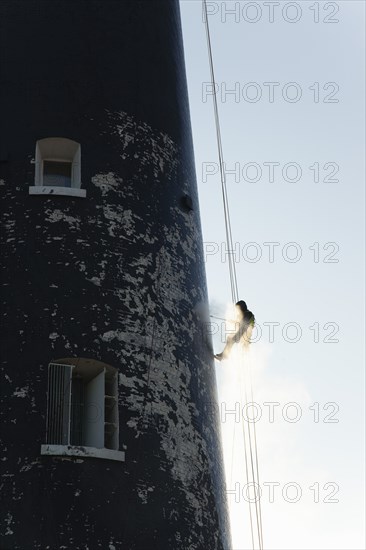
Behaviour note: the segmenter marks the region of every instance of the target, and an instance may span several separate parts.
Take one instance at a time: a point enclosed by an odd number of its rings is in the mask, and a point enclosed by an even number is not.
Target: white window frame
[[[29,188],[29,195],[65,195],[86,198],[86,190],[81,188],[81,148],[80,144],[70,139],[58,137],[39,139],[36,144],[35,163],[35,178],[34,185]],[[57,186],[44,186],[43,181],[44,161],[67,162],[71,162],[71,187]]]
[[[49,364],[47,402],[47,443],[40,446],[42,455],[101,458],[119,461],[125,461],[125,453],[119,450],[118,399],[118,371],[110,366],[97,361],[80,359],[66,359],[55,361]],[[76,411],[78,423],[81,428],[80,441],[75,441],[75,431],[72,435],[72,423],[75,418],[72,412],[72,381],[75,374],[83,381],[83,396],[81,400],[83,411],[80,416]],[[70,441],[74,437],[74,444]],[[108,440],[108,447],[105,446]]]

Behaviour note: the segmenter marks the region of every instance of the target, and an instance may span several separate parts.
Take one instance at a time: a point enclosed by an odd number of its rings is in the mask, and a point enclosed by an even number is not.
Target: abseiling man
[[[230,354],[232,348],[235,343],[242,342],[245,347],[249,346],[253,328],[255,323],[255,318],[253,313],[249,311],[245,302],[241,300],[242,301],[237,302],[236,305],[237,316],[236,323],[237,331],[232,335],[228,337],[224,350],[220,353],[213,356],[220,361],[224,359],[227,359]]]

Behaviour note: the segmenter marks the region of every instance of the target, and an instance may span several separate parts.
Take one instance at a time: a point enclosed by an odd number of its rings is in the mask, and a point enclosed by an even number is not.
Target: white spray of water
[[[243,336],[241,342],[234,345],[228,358],[220,364],[221,370],[219,377],[219,393],[221,408],[220,412],[224,453],[224,460],[227,490],[229,495],[229,509],[232,526],[241,525],[246,535],[248,548],[262,548],[262,521],[259,494],[259,466],[257,446],[256,419],[257,412],[254,405],[254,394],[253,389],[259,372],[263,367],[263,354],[259,346],[254,347],[249,344],[249,340]],[[238,329],[238,320],[235,306],[231,305],[227,307],[225,329],[226,334],[234,334]],[[243,511],[243,500],[246,506],[244,516]]]

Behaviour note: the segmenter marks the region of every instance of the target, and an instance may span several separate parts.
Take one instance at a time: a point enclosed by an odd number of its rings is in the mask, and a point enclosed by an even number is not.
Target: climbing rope
[[[253,422],[254,447],[255,456],[256,470],[256,477],[259,489],[260,488],[259,469],[258,452],[257,447],[256,426],[256,422]],[[249,357],[248,365],[249,377],[250,380],[249,385],[251,393],[251,402],[254,403],[253,387],[252,378],[252,373],[250,355]],[[263,550],[263,539],[262,518],[260,497],[258,502],[259,516],[259,524],[261,539],[261,547]]]
[[[218,151],[220,169],[221,185],[223,200],[227,249],[229,261],[229,268],[231,291],[233,303],[238,302],[238,289],[234,256],[234,249],[232,235],[230,214],[227,190],[226,175],[224,167],[224,159],[220,123],[217,98],[216,95],[216,84],[212,50],[210,32],[208,21],[208,13],[206,0],[203,0],[203,7],[205,14],[205,21],[206,35],[209,59],[212,86],[213,88],[213,98],[215,123]]]
[[[259,472],[258,457],[256,437],[256,420],[250,421],[247,409],[247,418],[245,422],[242,418],[242,423],[244,443],[248,445],[249,450],[250,462],[249,477],[247,473],[248,487],[251,483],[255,490],[254,501],[257,524],[258,543],[260,550],[263,550],[262,516],[261,512],[260,489]],[[249,404],[248,398],[247,387],[250,387],[251,397],[251,403],[254,403],[253,391],[251,375],[251,368],[250,353],[247,353],[246,361],[242,360],[239,367],[240,379],[240,391],[243,398],[243,403]],[[248,495],[249,504],[251,508],[252,502]],[[246,430],[247,436],[244,435]],[[243,349],[242,354],[245,353]],[[253,449],[254,442],[254,451]]]
[[[211,78],[216,135],[220,170],[221,188],[222,194],[229,269],[230,282],[232,301],[234,305],[239,299],[238,287],[236,271],[231,223],[224,159],[223,147],[217,98],[216,94],[217,88],[215,76],[210,30],[208,19],[207,0],[202,0],[202,4],[205,22],[206,36]],[[255,511],[259,549],[263,550],[263,536],[260,494],[258,456],[256,430],[254,421],[252,429],[247,421],[247,431],[241,414],[241,419],[245,460],[245,467],[247,486],[251,483],[255,489],[258,488],[258,494],[255,492]],[[249,384],[252,403],[254,402],[252,380],[250,365],[248,363],[249,380],[243,380],[245,365],[240,364],[240,392],[243,396],[243,386],[245,403],[248,403],[247,388]],[[255,550],[255,542],[251,503],[248,497],[252,545]],[[230,477],[232,482],[233,462],[233,457],[232,455]],[[234,450],[235,430],[234,424],[233,441],[233,448]]]

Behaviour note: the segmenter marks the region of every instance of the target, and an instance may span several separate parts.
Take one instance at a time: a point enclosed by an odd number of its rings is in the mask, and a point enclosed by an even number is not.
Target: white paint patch
[[[154,176],[158,179],[164,172],[164,178],[168,178],[176,170],[179,160],[178,150],[173,140],[165,133],[156,131],[152,127],[145,123],[137,123],[136,120],[125,112],[114,112],[106,110],[111,120],[110,127],[110,131],[119,135],[123,152],[121,156],[124,160],[129,154],[135,158],[139,158],[140,164],[153,166],[154,170]],[[145,150],[137,157],[136,152],[130,145],[134,143],[136,136],[138,136],[139,141],[144,142]]]
[[[18,388],[13,392],[13,396],[15,397],[24,398],[28,395],[29,388],[28,386],[24,386],[26,387]]]
[[[72,216],[69,216],[60,210],[58,209],[53,210],[47,209],[45,213],[49,217],[45,218],[51,223],[56,223],[60,221],[63,221],[69,224],[70,228],[78,230],[80,230],[80,220]]]
[[[8,513],[5,519],[6,527],[7,525],[5,535],[10,535],[14,534],[14,533],[11,528],[11,525],[13,520],[13,516],[9,513]]]
[[[126,376],[125,374],[120,372],[118,376],[119,380],[119,384],[129,388],[134,388],[138,386],[144,386],[145,384],[141,379],[136,376],[130,377]]]
[[[117,176],[113,172],[109,172],[104,174],[96,174],[91,180],[94,185],[101,190],[103,196],[107,195],[110,192],[115,192],[119,190],[123,184],[123,180]]]
[[[129,334],[120,330],[112,330],[105,332],[101,337],[102,340],[106,342],[110,342],[115,339],[119,340],[120,341],[129,342],[131,337]]]
[[[141,500],[143,504],[147,504],[147,493],[146,488],[138,487],[137,488],[137,494],[140,499]]]
[[[12,231],[14,229],[15,225],[15,220],[8,220],[4,225],[5,229],[9,231]]]
[[[92,283],[97,286],[101,286],[101,282],[103,281],[104,277],[93,277],[89,279],[87,277],[86,280]]]

